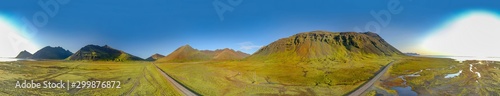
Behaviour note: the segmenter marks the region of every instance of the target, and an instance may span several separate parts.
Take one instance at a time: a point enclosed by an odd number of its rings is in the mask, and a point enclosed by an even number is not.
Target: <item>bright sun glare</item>
[[[9,22],[7,18],[0,16],[0,57],[14,57],[21,51],[26,50],[31,53],[36,52],[34,51],[38,50],[37,46],[32,42],[25,38],[25,37],[19,34],[21,34],[21,30],[20,32],[19,29],[10,22]]]
[[[489,57],[500,57],[500,16],[490,12],[484,11],[471,11],[456,18],[446,24],[428,36],[422,44],[422,47],[427,51],[433,54],[438,55],[468,56]]]

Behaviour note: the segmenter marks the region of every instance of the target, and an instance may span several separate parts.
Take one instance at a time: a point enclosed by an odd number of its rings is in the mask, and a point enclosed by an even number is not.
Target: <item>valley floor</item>
[[[345,95],[352,91],[370,79],[377,71],[390,62],[388,58],[387,60],[383,60],[359,62],[352,62],[344,64],[303,64],[296,64],[292,63],[280,64],[265,62],[239,61],[209,62],[174,63],[157,63],[157,65],[174,78],[191,89],[203,95],[217,96],[222,95],[279,95],[306,95],[310,96],[339,95]]]
[[[355,90],[373,77],[377,72],[391,61],[395,61],[386,74],[362,95],[405,95],[410,94],[417,95],[500,95],[500,62],[484,61],[469,61],[459,62],[449,59],[445,59],[414,57],[400,57],[402,58],[378,59],[371,59],[355,62],[333,62],[329,61],[293,62],[280,63],[276,62],[240,61],[218,61],[175,63],[160,63],[140,61],[134,62],[109,62],[99,61],[95,62],[75,61],[26,61],[0,62],[0,95],[117,95],[183,95],[158,71],[156,66],[190,90],[198,94],[211,96],[230,95],[244,96],[249,95],[310,95],[332,96],[346,95]],[[15,88],[16,81],[32,80],[36,82],[49,81],[121,81],[121,88],[80,88],[60,89],[27,89]]]

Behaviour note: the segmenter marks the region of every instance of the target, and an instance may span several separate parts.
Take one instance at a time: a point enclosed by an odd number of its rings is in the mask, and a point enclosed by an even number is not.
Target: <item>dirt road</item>
[[[385,74],[390,67],[391,66],[392,66],[394,61],[391,62],[387,65],[373,78],[368,82],[362,86],[358,88],[358,89],[349,94],[348,96],[359,96],[368,89],[378,80],[379,80],[382,75]]]
[[[173,85],[174,85],[175,89],[182,93],[183,95],[188,96],[197,96],[197,94],[188,89],[176,81],[168,75],[157,66],[158,65],[152,64],[155,65],[157,70]]]

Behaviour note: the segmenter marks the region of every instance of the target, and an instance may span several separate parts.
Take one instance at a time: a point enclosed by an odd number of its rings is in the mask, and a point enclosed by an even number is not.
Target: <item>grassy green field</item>
[[[153,95],[179,95],[167,81],[166,79],[161,76],[151,62],[111,62],[97,61],[93,62],[79,61],[17,61],[15,62],[0,62],[0,74],[3,74],[0,78],[0,95],[76,95]],[[121,81],[121,88],[96,88],[82,89],[70,88],[69,90],[65,89],[46,89],[42,88],[38,89],[24,89],[14,88],[16,81],[23,81],[26,80],[34,80],[35,82],[50,81],[69,80],[70,82],[75,81]]]
[[[333,62],[326,60],[321,60],[305,62],[300,63],[289,60],[290,62],[282,63],[263,61],[237,61],[209,62],[172,63],[157,63],[163,70],[182,83],[193,90],[203,95],[207,95],[211,96],[216,95],[343,95],[353,90],[371,78],[381,67],[387,65],[391,60],[389,59],[374,59],[355,62]]]

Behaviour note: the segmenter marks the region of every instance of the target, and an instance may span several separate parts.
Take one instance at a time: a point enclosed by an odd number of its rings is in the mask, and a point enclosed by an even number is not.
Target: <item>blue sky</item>
[[[384,39],[403,52],[420,52],[414,47],[433,30],[465,11],[479,9],[494,12],[500,12],[500,0],[285,0],[242,0],[240,4],[231,3],[226,0],[71,0],[66,4],[61,4],[56,2],[59,6],[57,13],[53,17],[49,17],[45,26],[36,28],[40,31],[28,38],[40,47],[47,46],[60,46],[74,52],[85,45],[92,44],[102,45],[106,44],[110,46],[144,58],[156,53],[167,55],[178,47],[188,44],[198,49],[215,49],[230,48],[243,51],[250,54],[258,50],[259,46],[264,46],[274,41],[297,33],[318,30],[324,30],[337,32],[346,31],[358,31],[353,28],[358,27],[365,31],[365,25],[372,21],[377,22],[377,18],[369,12],[380,12],[388,9],[388,5],[395,4],[402,10],[397,14],[391,14],[391,19],[387,26],[380,27],[379,33]],[[23,16],[31,20],[36,12],[44,10],[37,3],[57,0],[2,0],[0,4],[0,15],[7,16],[15,24],[21,26]],[[219,15],[214,6],[214,2],[230,6],[233,10]],[[220,16],[224,17],[223,21]]]

